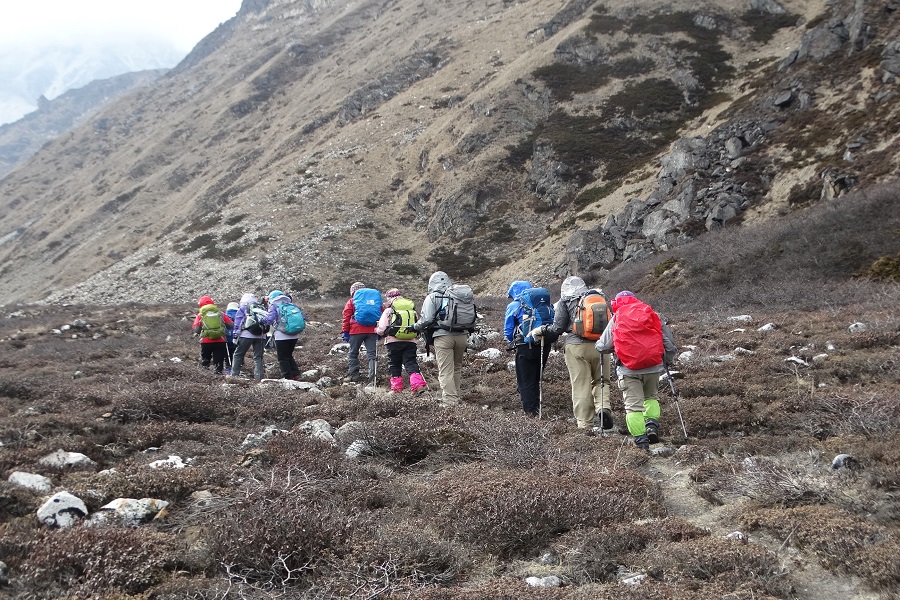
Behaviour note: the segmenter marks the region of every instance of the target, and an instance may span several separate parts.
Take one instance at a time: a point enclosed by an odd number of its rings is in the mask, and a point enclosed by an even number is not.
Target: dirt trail
[[[690,484],[689,473],[693,467],[678,465],[674,457],[655,457],[644,466],[644,474],[659,484],[669,516],[681,518],[695,526],[709,530],[713,536],[725,536],[740,529],[739,525],[732,518],[737,512],[734,505],[718,506],[711,504],[698,495]],[[857,578],[843,575],[839,576],[821,567],[815,557],[800,551],[791,545],[764,535],[749,535],[749,543],[765,546],[780,557],[783,571],[795,584],[792,599],[801,600],[879,600],[884,597],[875,593],[864,591],[861,581]]]

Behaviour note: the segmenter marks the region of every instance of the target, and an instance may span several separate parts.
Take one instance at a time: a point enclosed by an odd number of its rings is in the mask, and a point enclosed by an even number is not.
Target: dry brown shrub
[[[439,588],[437,587],[427,588],[411,593],[394,594],[387,596],[387,600],[399,600],[407,598],[414,598],[418,600],[540,600],[562,600],[568,597],[566,588],[547,588],[533,587],[526,584],[520,579],[508,577],[499,577],[488,582],[462,587]]]
[[[737,395],[736,396],[698,397],[681,402],[681,410],[686,422],[690,425],[689,434],[696,437],[714,436],[742,431],[752,431],[757,425],[760,418],[754,411],[754,407]]]
[[[632,555],[659,541],[679,542],[707,536],[708,532],[677,518],[668,518],[639,524],[629,523],[614,523],[598,529],[578,529],[563,535],[553,544],[552,550],[560,559],[567,572],[567,578],[577,585],[595,582],[610,582],[615,581],[621,565],[632,562]]]
[[[889,526],[878,525],[868,519],[852,515],[834,506],[804,506],[785,510],[769,509],[759,510],[745,514],[742,518],[744,525],[751,530],[764,529],[779,539],[815,554],[825,567],[833,571],[849,573],[859,577],[873,590],[894,591],[900,586],[900,564],[896,559],[900,550],[900,532],[894,522]]]
[[[363,481],[342,479],[316,479],[295,468],[276,467],[259,478],[251,477],[235,490],[235,496],[217,504],[209,515],[208,524],[202,533],[204,541],[233,581],[241,581],[263,591],[295,586],[323,573],[349,551],[349,543],[355,529],[363,525],[367,519],[361,501],[366,491]]]
[[[71,474],[66,481],[68,491],[82,499],[87,504],[89,509],[94,510],[116,498],[156,498],[173,503],[182,500],[195,491],[221,487],[227,483],[231,475],[229,466],[220,464],[212,464],[203,466],[191,466],[183,468],[153,468],[131,465],[125,470],[102,474]]]
[[[190,423],[182,421],[162,420],[153,420],[127,427],[120,427],[119,443],[129,448],[143,450],[153,447],[159,448],[171,443],[191,441],[209,445],[232,447],[236,448],[245,436],[234,428],[212,423]]]
[[[15,517],[20,517],[35,513],[40,505],[40,497],[34,492],[21,486],[12,484],[5,480],[0,480],[0,522],[9,520]]]
[[[500,469],[487,465],[471,464],[438,475],[423,503],[432,506],[437,525],[445,535],[465,542],[484,551],[504,556],[538,551],[556,535],[577,527],[659,516],[663,513],[658,486],[630,471],[620,471],[612,475],[599,473],[590,469],[568,466],[569,471],[552,472],[546,466],[529,470]]]
[[[161,580],[165,571],[173,566],[176,546],[173,538],[169,535],[145,529],[75,527],[70,529],[47,531],[36,542],[23,566],[23,575],[35,589],[43,589],[49,595],[84,597],[99,593],[122,592],[133,594],[145,591]]]
[[[207,422],[233,415],[235,409],[220,389],[212,388],[208,385],[179,378],[171,380],[153,380],[147,383],[139,383],[123,388],[117,401],[114,413],[119,420],[126,421],[153,419],[195,422]]]
[[[724,589],[750,591],[756,594],[770,594],[776,597],[783,597],[791,592],[791,587],[785,580],[778,556],[762,548],[739,541],[710,537],[706,537],[678,543],[662,543],[649,554],[654,562],[650,572],[655,578],[679,582],[686,578],[695,579],[721,585]]]

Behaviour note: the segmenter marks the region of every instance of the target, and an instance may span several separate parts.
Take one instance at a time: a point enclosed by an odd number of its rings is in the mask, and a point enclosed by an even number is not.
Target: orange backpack
[[[573,326],[573,333],[585,339],[598,341],[609,322],[611,315],[607,300],[599,291],[591,290],[579,299],[577,304]]]

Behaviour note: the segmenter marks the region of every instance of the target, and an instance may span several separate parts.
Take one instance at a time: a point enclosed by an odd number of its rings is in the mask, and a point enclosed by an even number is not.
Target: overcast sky
[[[107,36],[145,34],[170,40],[177,49],[186,53],[207,34],[213,31],[218,25],[234,16],[240,8],[241,0],[0,0],[0,45],[31,46],[55,41],[66,42],[103,38]]]

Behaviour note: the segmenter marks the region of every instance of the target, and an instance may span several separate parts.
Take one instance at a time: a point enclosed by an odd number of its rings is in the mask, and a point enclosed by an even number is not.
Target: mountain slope
[[[777,207],[809,201],[825,168],[839,191],[848,184],[867,185],[896,175],[897,159],[889,150],[897,140],[894,68],[898,12],[885,2],[777,2],[671,3],[663,14],[654,2],[507,2],[422,4],[411,0],[288,2],[253,1],[206,39],[169,75],[113,104],[89,124],[47,145],[33,160],[0,182],[0,280],[10,300],[186,301],[211,288],[232,296],[249,287],[343,294],[351,281],[362,278],[375,286],[416,285],[436,266],[487,291],[501,292],[511,276],[550,280],[568,272],[596,272],[696,236],[709,228],[767,216]],[[852,142],[852,161],[840,162]]]
[[[103,105],[136,87],[148,85],[166,72],[165,70],[151,70],[124,74],[106,79],[96,80],[83,87],[67,91],[52,101],[42,97],[37,110],[12,123],[0,126],[0,179],[12,171],[17,165],[36,153],[42,145],[86,120]]]

